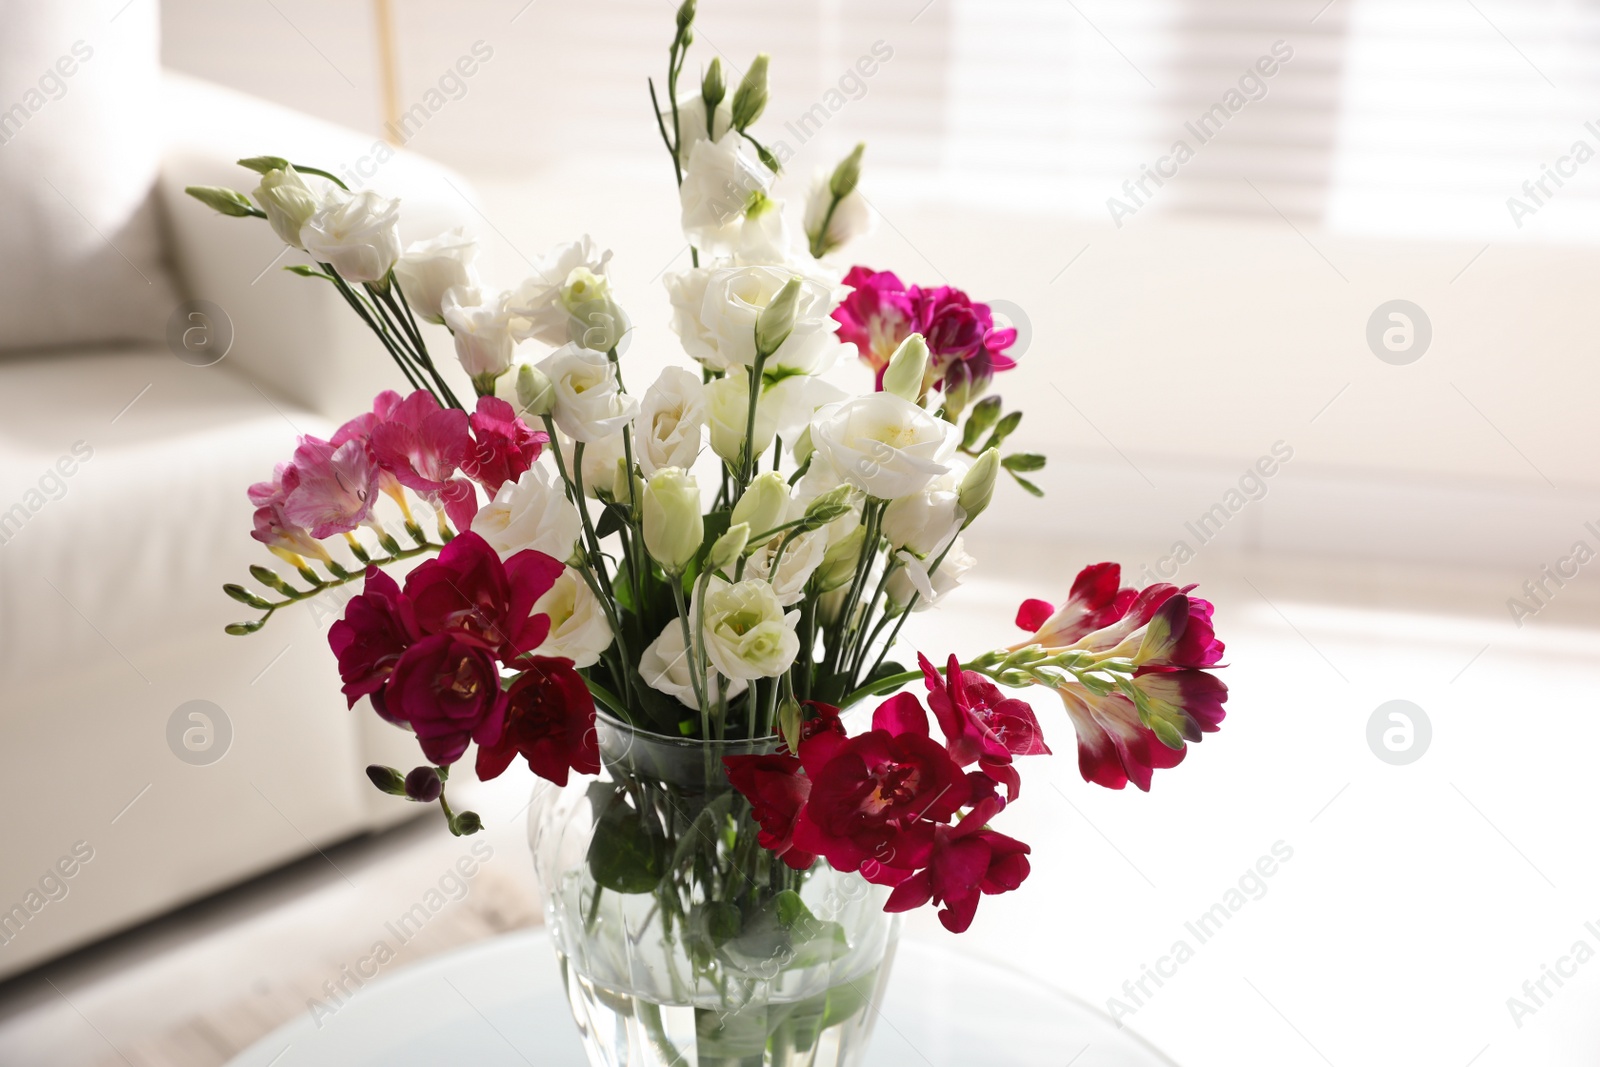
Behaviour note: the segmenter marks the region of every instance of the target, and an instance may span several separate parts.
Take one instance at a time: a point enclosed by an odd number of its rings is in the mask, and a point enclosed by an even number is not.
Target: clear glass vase
[[[795,872],[759,845],[748,803],[727,783],[722,756],[772,753],[778,740],[707,742],[667,737],[633,728],[602,713],[596,721],[603,768],[599,776],[574,778],[564,789],[542,782],[529,809],[529,834],[538,878],[545,893],[547,919],[573,1012],[591,1064],[597,1067],[849,1067],[862,1061],[898,932],[898,921],[881,910],[888,891],[818,861],[809,871]]]

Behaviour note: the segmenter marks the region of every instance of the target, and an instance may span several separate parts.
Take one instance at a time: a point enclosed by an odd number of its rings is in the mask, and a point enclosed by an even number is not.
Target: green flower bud
[[[921,398],[929,361],[929,351],[923,336],[913,333],[903,341],[892,356],[884,376],[882,390],[914,403],[918,403]]]
[[[680,32],[688,28],[695,18],[697,5],[696,0],[685,0],[677,11],[676,24]]]
[[[522,414],[540,418],[549,412],[553,405],[553,385],[545,374],[532,364],[524,363],[519,369],[516,380],[516,393],[519,406]]]
[[[963,528],[969,525],[988,507],[993,495],[1000,465],[1000,456],[997,448],[990,448],[982,454],[964,476],[958,491],[958,504],[965,513]]]
[[[405,777],[396,769],[382,765],[375,764],[367,767],[366,771],[367,775],[374,785],[380,790],[391,795],[402,796],[406,795],[406,784]]]
[[[317,198],[292,166],[282,170],[272,170],[263,175],[261,181],[253,195],[274,231],[286,244],[296,248],[304,247],[300,238],[300,230],[320,206]]]
[[[713,58],[702,80],[701,96],[708,113],[712,113],[726,96],[726,87],[719,57]]]
[[[864,142],[858,143],[851,153],[837,165],[830,179],[830,192],[835,199],[842,199],[854,191],[860,179],[862,158],[866,147]]]
[[[768,101],[768,72],[769,56],[764,52],[755,57],[735,93],[731,105],[733,126],[742,132],[759,119]]]
[[[865,527],[858,526],[855,530],[829,548],[812,579],[820,593],[826,593],[843,587],[852,581],[865,543]]]
[[[695,478],[680,467],[664,467],[655,472],[645,485],[642,494],[642,515],[644,540],[649,554],[670,575],[679,575],[697,553],[704,538],[704,527],[699,490]]]
[[[287,160],[281,157],[263,155],[241,159],[237,161],[238,165],[263,175],[273,170],[287,170],[291,167]]]
[[[794,328],[802,285],[801,277],[793,276],[758,315],[755,330],[756,349],[759,356],[764,359],[777,351],[788,338]]]
[[[771,539],[763,536],[786,520],[790,503],[789,487],[783,475],[775,471],[769,471],[755,478],[741,496],[732,511],[732,522],[748,524],[756,546]]]
[[[852,498],[855,492],[852,486],[845,483],[817,497],[808,507],[804,515],[806,529],[817,529],[841,517],[852,509]]]
[[[222,214],[234,217],[248,217],[256,212],[244,194],[228,188],[207,186],[187,186],[185,192],[192,197]]]
[[[750,526],[744,522],[733,526],[715,542],[708,556],[707,569],[712,572],[725,570],[733,565],[745,552],[750,534]]]

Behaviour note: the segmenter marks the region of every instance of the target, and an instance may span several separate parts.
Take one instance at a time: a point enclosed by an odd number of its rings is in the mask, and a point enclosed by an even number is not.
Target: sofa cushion
[[[176,307],[175,288],[164,264],[154,189],[161,155],[158,4],[141,0],[119,10],[101,0],[0,1],[0,226],[0,351],[163,338],[166,320]]]

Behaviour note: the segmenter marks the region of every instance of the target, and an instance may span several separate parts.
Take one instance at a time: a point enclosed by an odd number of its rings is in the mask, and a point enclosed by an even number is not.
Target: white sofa
[[[383,351],[324,284],[276,269],[281,247],[264,223],[219,217],[182,194],[185,184],[255,185],[234,159],[265,152],[333,168],[371,153],[373,139],[194,80],[156,71],[154,4],[130,7],[115,24],[117,48],[101,40],[62,100],[33,115],[0,152],[0,183],[25,181],[42,219],[52,203],[38,180],[65,194],[75,131],[69,125],[98,93],[112,111],[130,107],[117,93],[154,93],[161,141],[153,181],[155,262],[141,265],[137,230],[111,231],[93,221],[99,201],[71,192],[89,251],[115,251],[135,272],[133,338],[0,352],[0,793],[7,808],[0,833],[0,977],[12,975],[88,942],[337,841],[418,811],[374,791],[361,771],[368,762],[415,763],[414,743],[363,709],[346,710],[325,636],[338,604],[284,611],[253,638],[226,636],[222,626],[254,614],[221,594],[223,582],[248,581],[247,566],[273,560],[250,538],[251,512],[244,490],[291,454],[297,433],[322,433],[367,406],[378,388],[404,385]],[[404,202],[404,239],[428,236],[474,217],[464,182],[441,167],[402,152],[372,182]],[[186,364],[148,330],[188,296],[213,301],[230,317],[236,337],[226,359],[208,368]],[[226,751],[215,762],[186,762],[169,741],[169,725],[178,707],[199,699],[222,709],[209,752]],[[106,306],[91,264],[50,282],[89,309]],[[29,330],[15,287],[0,299],[0,350]],[[0,226],[10,273],[34,268],[17,235]],[[94,141],[78,169],[119,165]],[[0,65],[29,62],[14,39],[0,43]],[[72,44],[54,27],[43,38],[52,50]],[[51,216],[64,233],[76,224],[63,208]],[[82,332],[67,310],[62,336]],[[178,730],[202,726],[183,714]]]

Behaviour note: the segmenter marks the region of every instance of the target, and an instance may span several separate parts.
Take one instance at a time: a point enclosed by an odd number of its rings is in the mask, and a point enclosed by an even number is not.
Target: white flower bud
[[[971,524],[988,506],[992,498],[1000,466],[999,448],[990,447],[981,455],[961,481],[958,494],[958,503],[965,516],[963,527]]]
[[[787,480],[777,471],[767,471],[753,480],[733,508],[732,523],[748,523],[756,546],[770,539],[762,536],[784,522],[788,515],[791,502]]]
[[[699,489],[694,477],[680,468],[668,467],[657,471],[644,486],[642,506],[643,534],[648,553],[671,575],[679,575],[697,553],[705,536]]]
[[[802,279],[798,276],[792,276],[759,314],[755,324],[755,340],[758,359],[762,359],[775,353],[789,337],[795,327],[797,312],[802,293]]]
[[[320,207],[319,199],[291,165],[282,170],[274,169],[265,173],[253,196],[266,215],[270,226],[285,243],[296,248],[304,248],[299,232]]]
[[[884,375],[882,389],[913,403],[917,403],[921,400],[929,359],[929,350],[922,335],[913,333],[903,341],[892,356]]]

